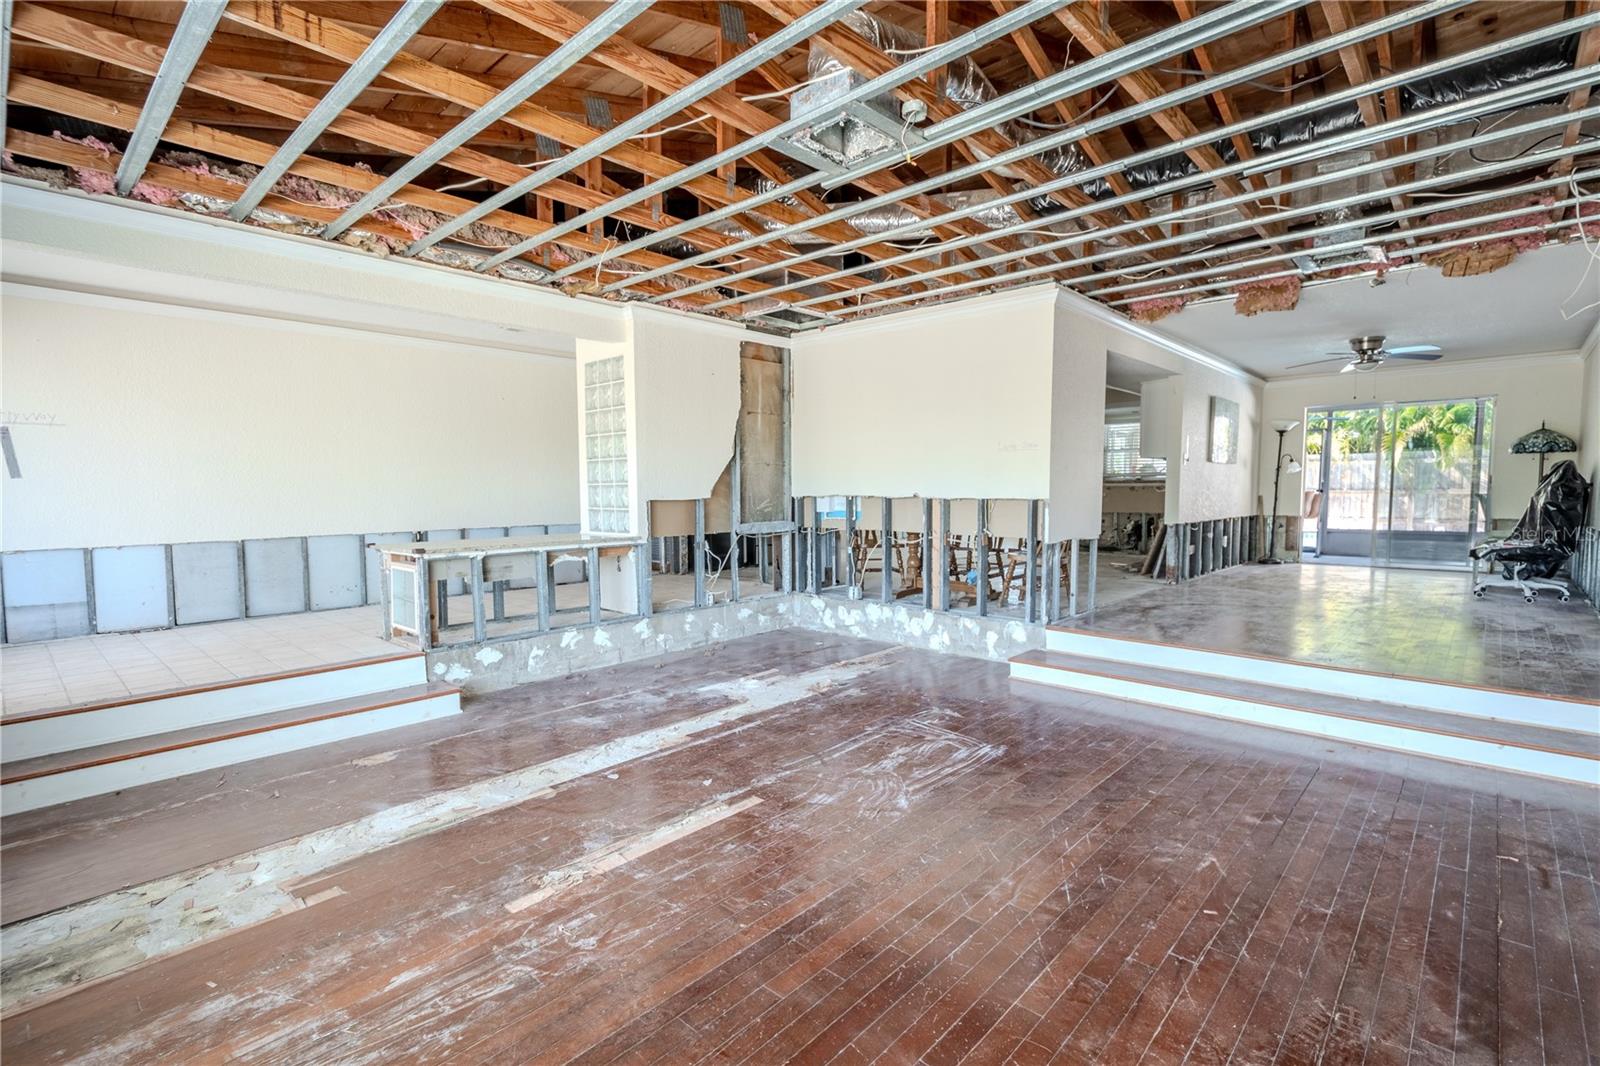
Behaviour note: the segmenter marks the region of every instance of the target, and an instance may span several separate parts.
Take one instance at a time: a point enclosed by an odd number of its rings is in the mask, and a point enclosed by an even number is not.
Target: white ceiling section
[[[1362,277],[1305,287],[1294,312],[1238,316],[1231,300],[1191,306],[1152,327],[1168,337],[1222,354],[1256,374],[1269,379],[1330,373],[1339,369],[1337,362],[1290,371],[1286,368],[1348,347],[1348,337],[1382,333],[1392,345],[1431,343],[1443,348],[1442,364],[1503,355],[1574,351],[1600,322],[1600,307],[1583,308],[1600,300],[1600,262],[1590,261],[1600,250],[1578,243],[1546,247],[1523,255],[1500,271],[1472,277],[1447,278],[1433,268],[1419,268],[1392,273],[1386,284],[1374,287]]]

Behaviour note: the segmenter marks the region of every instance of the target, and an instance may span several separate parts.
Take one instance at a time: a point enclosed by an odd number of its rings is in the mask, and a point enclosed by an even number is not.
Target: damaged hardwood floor
[[[185,914],[214,915],[180,950],[9,1010],[0,1037],[5,1062],[934,1063],[1590,1063],[1600,1051],[1600,824],[1591,795],[1451,767],[1423,773],[1319,743],[1008,682],[1003,666],[791,630],[476,700],[462,717],[240,767],[233,778],[179,781],[6,821],[7,987],[27,983],[30,958],[11,949],[121,895],[185,929]],[[302,835],[355,826],[367,837],[312,856]],[[228,908],[252,893],[271,893],[265,914]],[[163,878],[184,886],[174,895],[128,895]]]

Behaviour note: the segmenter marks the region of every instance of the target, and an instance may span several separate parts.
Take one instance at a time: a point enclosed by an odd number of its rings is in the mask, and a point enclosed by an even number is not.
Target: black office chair
[[[1562,602],[1571,599],[1567,584],[1553,579],[1574,552],[1586,516],[1590,486],[1569,459],[1552,468],[1537,487],[1530,504],[1508,538],[1483,542],[1470,550],[1472,559],[1489,563],[1488,575],[1473,582],[1473,595],[1482,599],[1493,582],[1492,574],[1498,566],[1502,580],[1515,584],[1526,602],[1533,603],[1540,589],[1557,591]]]

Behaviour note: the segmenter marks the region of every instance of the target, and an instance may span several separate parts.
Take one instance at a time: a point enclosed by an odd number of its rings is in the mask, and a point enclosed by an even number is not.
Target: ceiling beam
[[[1600,62],[1600,27],[1592,27],[1580,33],[1575,63],[1577,67]],[[1592,93],[1593,85],[1584,85],[1570,92],[1567,102],[1567,111],[1576,112],[1587,106]],[[1581,123],[1574,121],[1565,128],[1561,143],[1568,148],[1574,147],[1579,140]],[[1600,11],[1600,0],[1579,0],[1576,16]],[[1570,173],[1573,157],[1568,157],[1557,165],[1556,174]]]
[[[162,133],[225,8],[225,0],[194,0],[185,6],[155,74],[139,123],[133,131],[115,176],[115,187],[119,194],[126,196],[138,182],[145,167],[157,147]]]
[[[1024,26],[1012,31],[1012,39],[1036,80],[1053,74],[1053,67],[1041,41],[1032,27]],[[1113,157],[1097,137],[1090,135],[1075,142],[1096,167],[1106,165]],[[1055,100],[1051,106],[1057,116],[1063,123],[1075,124],[1076,118],[1070,105],[1065,100]],[[1121,173],[1107,175],[1107,183],[1120,195],[1131,195],[1132,187]],[[1143,219],[1149,215],[1142,203],[1130,202],[1124,209],[1131,219]],[[997,13],[1002,13],[1012,6],[1011,0],[990,0]],[[1160,239],[1161,234],[1149,229],[1138,231],[1148,240]]]
[[[230,217],[237,221],[245,219],[299,155],[306,151],[337,117],[347,109],[440,6],[444,0],[407,0],[391,20],[332,88],[320,98],[312,111],[296,128],[252,180],[230,211]]]
[[[238,0],[230,6],[230,18],[244,21],[274,35],[334,57],[348,59],[360,55],[369,41],[364,35],[277,0]],[[472,77],[402,52],[389,65],[390,76],[431,92],[447,101],[476,110],[491,103],[496,93]],[[578,148],[603,135],[602,131],[523,102],[507,111],[502,120]],[[643,173],[664,176],[680,172],[683,164],[630,145],[620,145],[606,153],[606,158]],[[556,180],[543,187],[550,198],[591,212],[605,207],[610,199],[593,190]],[[696,195],[722,203],[735,203],[751,194],[735,189],[731,196],[725,184],[707,176],[685,187]],[[649,232],[678,223],[666,215],[655,215],[647,208],[632,208],[609,214]],[[684,238],[708,252],[734,243],[732,238],[698,228]],[[506,187],[527,177],[526,170],[507,164],[513,169],[497,168],[493,181]],[[439,163],[482,177],[481,170],[451,162],[468,149],[457,149],[441,159]],[[783,215],[804,216],[784,205],[761,205],[762,213],[783,221]],[[752,253],[755,258],[777,261],[783,256],[781,244]],[[408,151],[411,156],[423,153],[427,143]],[[282,18],[284,10],[295,11],[294,18]]]
[[[212,126],[270,133],[279,143],[299,125],[295,120],[215,98],[202,97],[181,104],[174,115]],[[36,72],[18,66],[17,74],[27,73],[64,86],[80,89],[115,103],[142,106],[148,78],[107,67],[107,78]],[[467,145],[505,154],[522,163],[538,148],[534,133],[502,122],[493,125],[468,141]],[[407,156],[392,148],[359,143],[343,135],[327,131],[314,143],[313,149],[325,154],[376,157]],[[388,116],[435,139],[447,134],[459,124],[459,118],[391,109]],[[681,165],[685,161],[703,156],[705,141],[677,133],[662,138],[664,149],[652,151]]]
[[[323,86],[334,85],[347,69],[347,64],[331,62],[299,48],[278,47],[276,41],[219,30],[208,43],[205,55],[209,62],[278,82],[294,82]],[[585,97],[604,99],[620,119],[633,116],[639,109],[636,97],[577,89],[558,84],[547,87],[533,98],[533,102],[577,116],[583,114]],[[158,45],[170,36],[171,23],[73,7],[64,11],[75,18]],[[18,68],[34,67],[36,73],[55,73],[55,69],[44,62],[48,55],[74,55],[71,51],[47,44],[27,42],[19,54]],[[372,84],[367,95],[393,95],[432,98],[428,94],[381,75]],[[514,82],[514,76],[491,72],[474,76],[499,90]],[[415,39],[426,38],[428,26]],[[602,68],[591,64],[591,69],[598,73]],[[179,113],[187,105],[180,100]]]
[[[484,106],[463,119],[448,135],[436,141],[424,152],[411,158],[377,188],[363,197],[330,226],[325,236],[334,237],[366,213],[377,208],[393,188],[405,184],[430,169],[449,152],[468,142],[475,133],[486,128],[567,69],[596,43],[610,36],[647,9],[639,0],[618,0],[587,25],[582,32],[560,47]],[[598,179],[600,175],[597,168],[592,177]],[[557,162],[549,161],[546,169]]]
[[[139,108],[125,106],[19,73],[11,81],[8,95],[12,101],[118,129],[131,130],[139,116]],[[275,146],[243,136],[207,127],[184,119],[173,119],[164,137],[170,142],[212,156],[259,165],[271,157]],[[290,167],[290,173],[358,193],[369,191],[383,179],[369,171],[304,154]],[[396,191],[394,200],[445,215],[457,213],[472,205],[472,200],[410,184]],[[551,223],[504,211],[486,217],[483,224],[521,235],[531,235],[550,228]],[[590,255],[605,249],[605,244],[581,232],[559,238],[558,244],[578,255]],[[641,267],[653,268],[675,262],[669,256],[642,251],[622,258]],[[697,273],[714,279],[718,272],[708,269]],[[751,285],[745,291],[760,291],[762,285]],[[656,289],[663,294],[672,290],[667,285]],[[402,231],[402,239],[410,240],[410,231]]]
[[[1365,45],[1349,45],[1338,51],[1348,81],[1352,85],[1364,85],[1373,81],[1375,76],[1370,64]],[[1322,0],[1322,11],[1333,33],[1341,33],[1355,26],[1358,21],[1348,0]],[[1370,128],[1380,125],[1385,118],[1379,95],[1364,95],[1356,101],[1364,125]],[[1404,154],[1406,144],[1401,140],[1392,140],[1373,146],[1380,159]],[[1395,210],[1403,210],[1407,203],[1402,196],[1391,196],[1390,201]]]
[[[1232,125],[1240,122],[1240,115],[1227,88],[1218,88],[1209,95],[1224,126]],[[1204,77],[1213,77],[1217,72],[1217,68],[1211,56],[1208,46],[1202,44],[1195,47],[1192,51],[1197,67]],[[1241,159],[1251,159],[1255,156],[1254,146],[1247,134],[1239,133],[1229,139]],[[1186,21],[1195,18],[1197,11],[1195,0],[1171,0],[1181,19]],[[1257,190],[1264,190],[1266,183],[1263,177],[1256,175],[1244,179]]]
[[[616,39],[595,50],[595,57],[618,71],[666,93],[679,93],[694,82],[693,75],[627,41]],[[574,31],[577,16],[559,4],[530,0],[478,0],[491,9],[555,40],[563,40]],[[707,94],[693,105],[707,114],[730,123],[751,136],[772,131],[783,123],[724,87]],[[850,239],[860,235],[850,227],[831,224],[818,228],[818,232],[833,239]],[[787,180],[787,175],[774,159],[763,168],[773,180]],[[884,257],[895,254],[897,250],[875,247],[863,250],[865,254]],[[972,231],[963,227],[951,227],[947,232],[952,236]],[[893,189],[902,183],[887,175],[884,182]],[[826,209],[822,202],[813,197],[807,206]],[[939,213],[934,205],[921,205],[928,215]],[[746,156],[757,166],[754,150]],[[822,34],[834,27],[823,27]]]
[[[155,74],[164,54],[161,48],[80,22],[54,10],[29,3],[17,5],[13,30],[20,35],[73,46],[108,63]],[[197,63],[188,82],[193,89],[302,121],[314,107],[317,99],[226,69]],[[329,128],[364,142],[382,145],[413,155],[423,152],[432,141],[426,135],[374,116],[346,110]],[[458,148],[440,162],[460,172],[508,185],[526,175],[524,168],[475,150]],[[546,187],[551,198],[588,211],[611,202],[603,193],[560,180]],[[632,209],[617,213],[617,217],[646,231],[673,224],[676,220],[652,217],[647,210]],[[685,239],[706,251],[734,244],[734,239],[699,230]]]
[[[1055,10],[1055,17],[1075,39],[1096,57],[1127,46],[1110,26],[1104,26],[1079,3]],[[1180,107],[1168,107],[1154,113],[1151,118],[1174,142],[1197,136],[1201,131]],[[1137,102],[1146,103],[1163,95],[1165,91],[1148,70],[1139,70],[1117,77],[1117,84]],[[1214,147],[1204,145],[1188,149],[1185,154],[1204,172],[1218,171],[1226,165]],[[1230,195],[1239,195],[1248,191],[1236,178],[1220,178],[1215,184]],[[1241,205],[1242,212],[1253,219],[1260,218],[1259,207],[1251,203]],[[1274,236],[1276,227],[1264,221],[1257,229],[1264,236]]]
[[[490,51],[497,55],[516,54],[535,61],[545,58],[551,52],[548,41],[520,26],[463,2],[453,2],[446,5],[421,35],[422,39],[479,50]],[[369,0],[317,0],[315,12],[323,19],[373,31],[381,27],[395,3],[376,3]],[[697,74],[707,73],[714,66],[709,61],[674,55],[673,61]],[[738,92],[761,92],[754,78],[736,87]],[[605,65],[585,61],[579,69],[605,74]]]

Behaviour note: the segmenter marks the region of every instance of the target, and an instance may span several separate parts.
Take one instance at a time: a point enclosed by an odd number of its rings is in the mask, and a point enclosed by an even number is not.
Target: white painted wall
[[[1153,406],[1160,425],[1154,439],[1173,442],[1165,500],[1168,522],[1244,515],[1254,510],[1255,427],[1259,418],[1259,382],[1209,354],[1187,350],[1050,284],[802,336],[794,340],[795,397],[793,423],[796,495],[858,494],[909,497],[1048,499],[1051,539],[1098,536],[1102,510],[1104,406],[1107,354],[1112,350],[1171,372],[1171,404]],[[1240,462],[1224,466],[1206,463],[1206,431],[1212,394],[1235,398],[1242,408]]]
[[[796,496],[850,494],[872,496],[960,498],[1045,498],[1050,490],[1053,287],[1002,293],[924,312],[914,312],[801,335],[793,339],[793,490]]]
[[[1495,420],[1491,456],[1490,514],[1498,521],[1514,521],[1524,510],[1537,481],[1538,457],[1509,454],[1508,448],[1514,440],[1543,423],[1584,440],[1600,436],[1595,417],[1584,414],[1585,362],[1576,352],[1551,355],[1514,356],[1412,367],[1387,366],[1368,375],[1337,374],[1269,381],[1266,387],[1262,425],[1284,418],[1302,423],[1285,437],[1285,451],[1304,461],[1304,417],[1308,407],[1352,403],[1448,400],[1482,397],[1495,398]],[[1276,434],[1263,430],[1260,442],[1261,493],[1270,501]],[[1301,498],[1303,475],[1283,475],[1281,512],[1292,513]]]
[[[624,338],[617,341],[577,340],[578,371],[574,378],[580,412],[583,404],[583,368],[588,362],[622,355],[626,393],[631,530],[638,531],[646,502],[710,499],[732,457],[740,404],[740,351],[743,340],[772,340],[728,323],[697,319],[665,309],[633,305],[626,308]],[[667,516],[681,519],[685,508],[664,508],[658,516],[668,524],[652,531],[660,536],[681,527]],[[583,512],[583,529],[591,530],[582,469],[577,474]],[[708,529],[726,528],[727,504],[724,496],[714,524],[708,511]],[[581,419],[576,429],[581,456],[585,454]]]
[[[1099,529],[1103,468],[1103,399],[1106,353],[1113,352],[1170,372],[1171,377],[1147,383],[1141,405],[1141,436],[1145,454],[1168,459],[1164,519],[1171,524],[1254,514],[1255,442],[1260,423],[1261,382],[1210,353],[1184,350],[1165,338],[1110,313],[1079,295],[1061,291],[1056,314],[1056,342],[1075,353],[1069,377],[1057,383],[1056,439],[1062,444],[1053,481],[1052,510],[1074,523],[1062,536],[1094,537]],[[1209,462],[1210,397],[1233,399],[1240,407],[1240,449],[1237,463],[1223,464]],[[1087,382],[1080,396],[1077,380]]]
[[[1589,337],[1584,350],[1584,373],[1581,389],[1582,400],[1580,421],[1576,429],[1581,450],[1578,458],[1580,471],[1591,482],[1591,524],[1600,513],[1600,461],[1600,326]]]
[[[0,324],[0,399],[11,425],[23,477],[5,480],[0,548],[18,550],[577,521],[577,434],[571,359],[407,340],[372,333],[7,284]]]
[[[1058,303],[1054,310],[1053,359],[1051,386],[1051,478],[1046,538],[1052,541],[1099,537],[1103,500],[1106,358],[1112,328],[1100,321],[1083,316]]]
[[[707,498],[731,458],[740,405],[740,345],[744,339],[758,339],[739,327],[648,307],[628,307],[638,452],[639,491],[641,500],[669,500]]]
[[[0,185],[0,265],[6,285],[0,323],[0,401],[12,426],[23,477],[0,481],[0,547],[9,550],[578,521],[577,414],[572,357],[578,336],[621,340],[624,308],[440,267],[382,260],[341,246],[178,213],[5,183]]]

